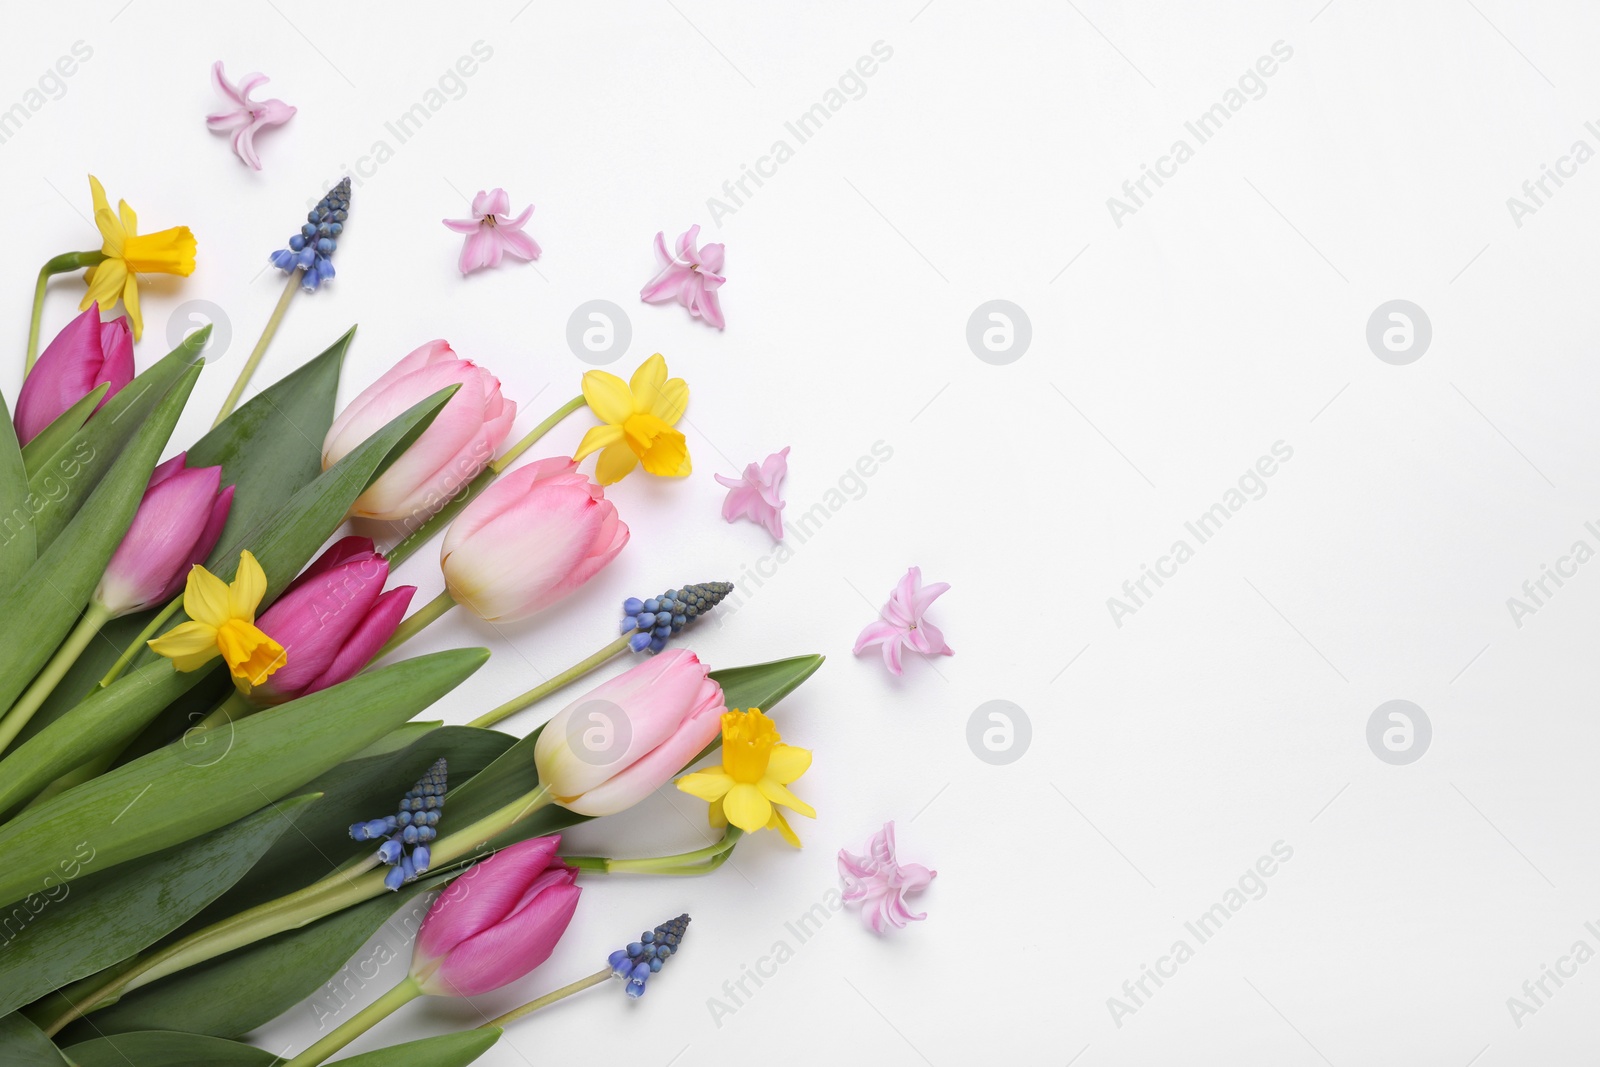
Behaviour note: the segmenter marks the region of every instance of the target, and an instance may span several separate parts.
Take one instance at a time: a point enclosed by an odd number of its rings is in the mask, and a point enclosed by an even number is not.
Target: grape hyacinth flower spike
[[[318,202],[308,214],[306,223],[288,240],[288,247],[271,253],[272,265],[285,273],[302,270],[301,287],[313,292],[324,282],[336,276],[331,260],[348,215],[351,187],[349,178],[344,178]]]
[[[678,951],[690,919],[687,914],[683,914],[644,933],[640,939],[610,954],[608,961],[614,976],[621,978],[626,982],[625,991],[630,998],[638,998],[644,994],[647,981],[650,975],[660,971],[666,960]]]
[[[668,590],[658,596],[645,600],[630,598],[624,601],[620,632],[625,635],[632,633],[629,645],[632,651],[658,653],[664,649],[669,639],[689,623],[716,607],[735,588],[730,582],[710,582],[690,585]]]
[[[428,871],[431,861],[430,844],[438,835],[437,826],[444,806],[447,787],[447,760],[440,757],[403,797],[394,816],[351,824],[349,833],[357,841],[384,840],[376,855],[378,861],[391,867],[385,878],[385,886],[394,892]]]

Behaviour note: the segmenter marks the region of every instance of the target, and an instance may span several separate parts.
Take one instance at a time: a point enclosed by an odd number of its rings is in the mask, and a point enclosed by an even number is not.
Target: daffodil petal
[[[175,668],[182,672],[194,671],[220,654],[216,641],[217,632],[214,628],[199,622],[189,621],[176,626],[165,634],[148,642],[149,649],[172,660]]]
[[[618,482],[634,469],[638,462],[638,458],[625,444],[619,441],[606,447],[602,452],[596,466],[596,481],[603,486]]]
[[[667,380],[668,372],[664,357],[656,352],[638,367],[629,382],[633,405],[633,410],[643,412],[652,411],[656,400]]]
[[[259,563],[249,551],[241,551],[239,566],[234,580],[228,587],[228,601],[229,617],[253,623],[256,608],[265,595],[267,588],[267,579]]]
[[[91,174],[89,178],[93,206],[93,210],[97,213],[103,209],[109,211],[109,203],[103,187],[99,180]]]
[[[582,377],[582,391],[589,408],[602,422],[619,425],[634,413],[634,399],[627,386],[619,377],[604,371],[590,370]]]
[[[709,770],[693,772],[677,780],[676,784],[678,789],[709,802],[719,801],[735,784],[733,779],[719,768]]]
[[[623,430],[619,425],[603,424],[589,428],[573,456],[574,461],[579,461],[594,452],[623,440]]]
[[[722,805],[728,822],[747,832],[752,833],[765,827],[772,817],[772,805],[756,786],[748,783],[736,783],[723,798]]]
[[[85,275],[88,291],[79,310],[87,310],[91,302],[96,303],[102,311],[108,310],[114,306],[122,294],[129,275],[122,260],[109,259],[96,266],[92,277]]]
[[[142,313],[140,305],[137,277],[133,271],[127,271],[121,295],[135,341],[142,338]]]
[[[809,750],[795,746],[779,744],[770,753],[766,776],[778,783],[785,785],[793,782],[803,775],[812,763],[812,754]]]
[[[109,257],[117,260],[123,255],[125,232],[119,220],[107,207],[95,210],[94,221],[103,239],[102,252]]]
[[[676,378],[666,381],[652,396],[646,410],[669,425],[675,425],[682,417],[686,409],[689,397],[688,387],[684,379]]]
[[[229,619],[229,590],[227,584],[202,566],[192,566],[187,576],[184,598],[184,609],[190,618],[215,630]]]
[[[126,200],[120,200],[118,209],[119,219],[127,235],[131,236],[137,234],[137,215]]]
[[[728,823],[721,800],[711,803],[708,807],[708,821],[711,827],[718,830],[727,828]]]
[[[767,828],[775,830],[780,833],[784,840],[794,847],[799,848],[803,847],[801,841],[778,808],[774,807]]]
[[[786,786],[775,781],[769,777],[763,777],[758,784],[758,789],[764,797],[774,804],[781,804],[809,818],[816,818],[816,810],[792,793]]]

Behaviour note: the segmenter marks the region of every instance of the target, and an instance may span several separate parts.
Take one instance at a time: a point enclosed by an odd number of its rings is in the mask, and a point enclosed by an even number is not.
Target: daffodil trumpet
[[[38,356],[42,312],[49,278],[53,275],[67,273],[96,266],[106,259],[105,254],[99,251],[65,253],[54,257],[46,262],[38,274],[31,312],[30,325],[25,360],[24,374],[31,372]]]

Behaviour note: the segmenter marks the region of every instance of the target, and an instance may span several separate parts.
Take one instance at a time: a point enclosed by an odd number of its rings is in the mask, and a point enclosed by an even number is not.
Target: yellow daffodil
[[[804,774],[812,762],[811,751],[782,743],[774,723],[757,708],[746,711],[728,711],[722,715],[722,766],[690,773],[676,782],[679,789],[710,802],[709,816],[712,826],[721,828],[730,823],[749,833],[764,828],[776,829],[792,846],[801,847],[801,842],[777,807],[784,806],[812,819],[816,811],[786,788]]]
[[[148,643],[153,651],[172,660],[177,671],[193,672],[220,655],[224,658],[238,688],[247,694],[287,662],[284,648],[255,626],[255,612],[268,587],[263,569],[249,551],[243,551],[234,581],[229,585],[200,565],[192,567],[187,578],[183,606],[190,619]]]
[[[578,461],[594,451],[601,451],[596,468],[596,481],[605,486],[623,479],[641,460],[646,471],[659,476],[684,477],[692,471],[685,435],[674,428],[686,410],[689,394],[684,379],[669,379],[666,362],[660,354],[654,354],[638,368],[629,383],[610,373],[591,369],[582,378],[582,391],[590,410],[605,424],[588,430],[573,458]]]
[[[136,340],[142,335],[142,316],[140,311],[137,280],[138,273],[158,273],[188,276],[194,270],[196,242],[190,230],[181,226],[146,235],[137,234],[137,215],[125,201],[120,201],[117,214],[112,212],[102,184],[92,174],[89,178],[93,200],[95,224],[102,234],[104,261],[88,269],[85,276],[89,289],[80,304],[80,312],[96,301],[102,311],[109,310],[122,298]]]

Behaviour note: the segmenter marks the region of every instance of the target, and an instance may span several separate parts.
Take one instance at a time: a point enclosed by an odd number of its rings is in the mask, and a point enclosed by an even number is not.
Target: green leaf
[[[29,506],[28,477],[8,407],[0,395],[0,592],[10,590],[35,560],[36,544]]]
[[[31,476],[36,472],[83,427],[94,410],[110,389],[109,383],[102,383],[61,414],[30,441],[20,449],[26,473]]]
[[[20,1014],[13,1013],[0,1019],[0,1062],[9,1067],[67,1067],[68,1062],[57,1047],[32,1023]]]
[[[236,882],[292,823],[296,814],[318,798],[310,795],[267,806],[237,822],[199,838],[111,870],[95,872],[97,855],[92,832],[74,847],[73,859],[64,861],[76,875],[84,867],[92,871],[70,888],[54,878],[0,916],[0,930],[5,933],[4,969],[0,971],[0,1013],[10,1012],[58,988],[136,953],[182,924]]]
[[[12,589],[0,596],[0,706],[9,708],[77,621],[134,516],[155,467],[202,367],[198,364],[184,366],[177,382],[143,418],[136,432],[119,451],[78,512],[52,542],[42,538],[46,522],[69,504],[74,489],[93,476],[87,468],[95,459],[82,459],[83,469],[76,478],[68,476],[69,465],[80,462],[75,457],[59,468],[67,479],[59,499],[39,512],[34,527],[40,533],[40,556]],[[96,425],[105,417],[104,410],[90,425]]]
[[[422,880],[357,905],[302,928],[274,936],[227,955],[193,966],[158,982],[127,993],[118,1001],[63,1031],[70,1040],[150,1029],[177,1029],[219,1037],[241,1037],[315,995],[311,1010],[320,1018],[340,1012],[369,983],[383,980],[376,969],[389,959],[409,957],[410,947],[425,913],[415,899],[446,878]],[[351,959],[381,929],[383,937],[367,955]],[[46,1001],[56,1015],[60,1000]]]
[[[356,676],[348,681],[207,733],[208,745],[199,749],[180,741],[142,757],[22,812],[0,831],[0,854],[8,858],[0,874],[0,900],[11,902],[37,890],[46,876],[60,877],[58,866],[69,843],[94,834],[100,870],[143,856],[216,829],[297,788],[335,766],[418,713],[465,679],[487,659],[487,649],[459,649],[423,656]],[[211,743],[218,730],[231,731],[220,757]]]
[[[463,1067],[473,1062],[497,1042],[503,1031],[496,1029],[478,1029],[426,1038],[372,1051],[338,1061],[346,1067]]]
[[[145,1031],[92,1040],[70,1046],[66,1052],[79,1067],[267,1067],[282,1062],[276,1055],[246,1044],[188,1033],[160,1031]]]
[[[281,518],[281,510],[293,494],[321,474],[321,445],[333,419],[342,362],[354,332],[353,327],[324,352],[248,401],[188,450],[188,467],[222,466],[222,483],[236,488],[222,542]],[[39,731],[86,697],[124,649],[140,633],[159,608],[114,620],[101,631],[105,639],[91,645],[31,722],[23,738]]]
[[[197,372],[203,364],[202,351],[211,331],[208,326],[189,336],[164,358],[139,375],[113,397],[28,478],[37,547],[40,556],[66,528],[103,479],[120,460],[130,441],[142,432],[153,411],[186,375]]]

